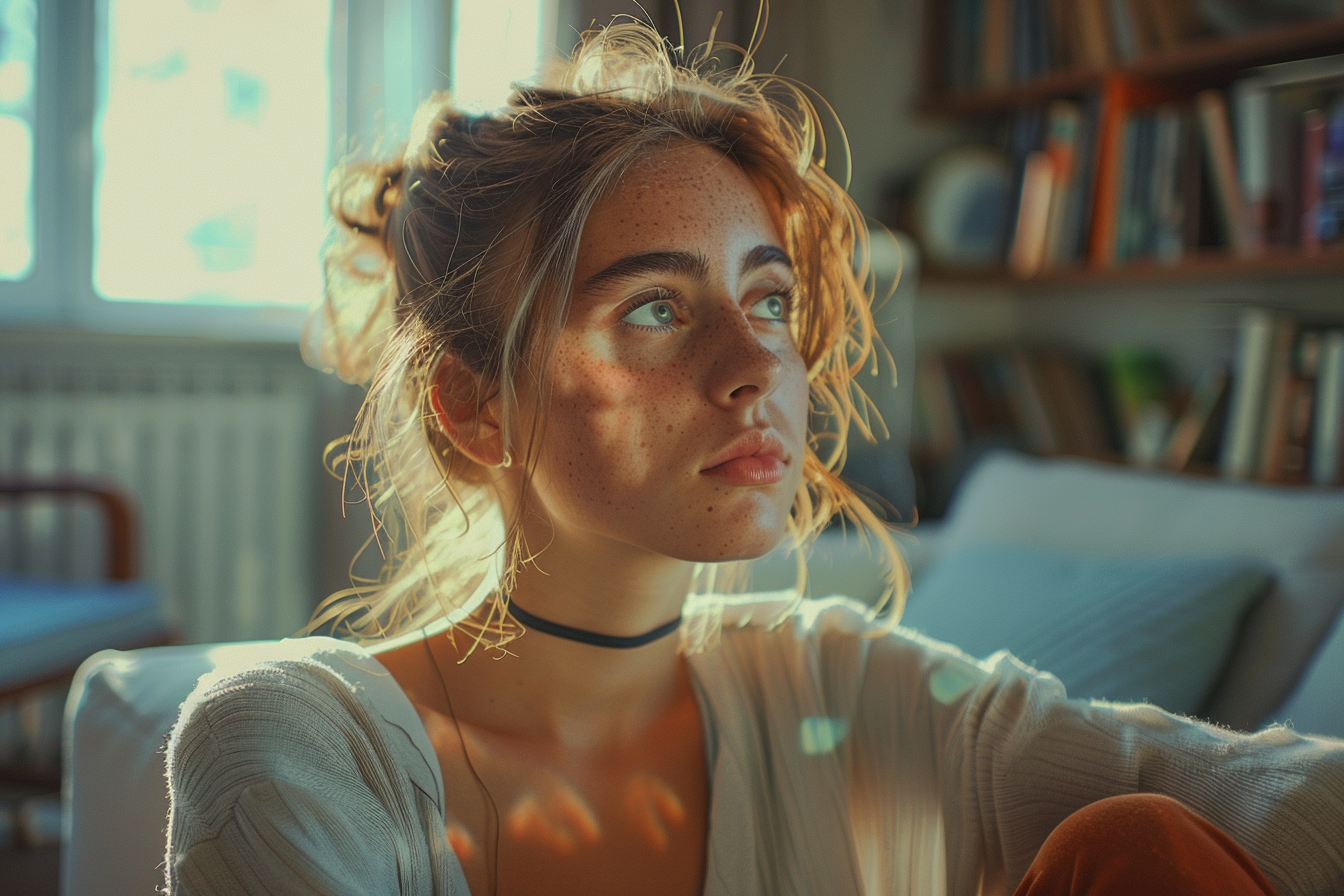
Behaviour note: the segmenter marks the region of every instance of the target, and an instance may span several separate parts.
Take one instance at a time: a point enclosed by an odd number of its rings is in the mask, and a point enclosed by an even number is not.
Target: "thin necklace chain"
[[[500,817],[497,805],[492,795],[474,766],[459,720],[456,714],[441,666],[426,636],[423,640],[431,663],[436,671],[459,741],[466,764],[474,780],[486,799],[489,809],[488,845],[493,861],[488,863],[491,870],[490,891],[493,896],[497,896],[499,871]],[[447,807],[446,781],[445,783],[445,815]]]

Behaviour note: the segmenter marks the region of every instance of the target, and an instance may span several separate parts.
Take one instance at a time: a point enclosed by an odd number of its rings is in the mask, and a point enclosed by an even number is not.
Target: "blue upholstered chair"
[[[173,642],[173,632],[165,620],[155,588],[137,578],[136,520],[130,501],[114,487],[91,481],[66,480],[42,482],[0,479],[0,499],[9,502],[41,500],[94,501],[101,511],[106,535],[106,571],[103,581],[65,581],[10,574],[0,575],[0,709],[42,689],[68,682],[84,659],[105,648],[130,649]],[[50,770],[50,780],[57,781],[56,770]],[[19,770],[5,770],[7,778]],[[31,770],[18,775],[32,778]]]

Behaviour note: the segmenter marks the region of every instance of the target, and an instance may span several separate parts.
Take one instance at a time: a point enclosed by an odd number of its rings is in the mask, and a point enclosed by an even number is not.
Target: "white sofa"
[[[961,488],[941,527],[918,527],[919,539],[906,544],[918,580],[910,601],[911,619],[943,620],[952,626],[987,612],[1006,630],[1033,610],[1044,619],[1024,621],[1071,625],[1089,611],[1085,603],[1066,613],[1030,591],[1032,564],[1016,564],[1032,601],[1004,602],[999,583],[979,591],[960,585],[959,558],[1007,557],[1025,556],[1050,558],[1049,570],[1102,569],[1112,581],[1130,562],[1157,562],[1143,568],[1156,588],[1194,580],[1180,573],[1181,564],[1248,560],[1272,576],[1271,590],[1222,614],[1222,640],[1231,659],[1206,662],[1202,673],[1216,672],[1199,713],[1244,729],[1287,719],[1302,730],[1344,736],[1344,620],[1344,492],[1270,487],[1147,473],[1073,460],[1041,461],[1000,453],[981,462]],[[100,653],[85,663],[72,689],[66,715],[62,892],[68,896],[144,894],[161,883],[166,808],[162,746],[179,704],[203,673],[234,661],[248,645],[217,645]],[[817,547],[812,565],[812,593],[843,593],[871,601],[879,592],[875,563],[855,541],[827,532]],[[1112,655],[1099,645],[1121,626],[1108,619],[1095,638],[1076,641],[1089,658],[1099,657],[1124,671],[1160,661],[1152,645],[1170,634],[1170,620],[1149,616],[1160,624],[1146,641],[1142,625],[1111,652],[1134,648],[1134,656]],[[787,561],[773,557],[759,565],[757,587],[785,586],[793,573]],[[1105,596],[1126,620],[1144,595],[1112,590]],[[937,606],[920,605],[940,579],[956,586]],[[1090,592],[1075,587],[1098,579],[1073,577],[1060,588],[1076,601]],[[1195,653],[1183,633],[1180,654]],[[1200,599],[1182,603],[1200,610]]]

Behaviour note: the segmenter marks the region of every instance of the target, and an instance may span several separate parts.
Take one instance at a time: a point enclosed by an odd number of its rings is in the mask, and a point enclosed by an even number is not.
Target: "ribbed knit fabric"
[[[711,805],[706,894],[887,894],[971,896],[1011,892],[1052,830],[1077,809],[1108,796],[1138,792],[1168,793],[1235,838],[1252,855],[1281,895],[1344,893],[1344,742],[1303,737],[1281,727],[1243,736],[1142,706],[1067,701],[1057,679],[1031,671],[1004,653],[980,662],[906,631],[874,637],[862,606],[835,599],[807,603],[779,626],[779,603],[745,601],[726,608],[721,643],[691,659],[711,761]],[[329,638],[276,643],[274,655],[203,680],[185,706],[169,745],[170,828],[166,872],[170,893],[467,894],[465,881],[443,835],[443,780],[428,738],[404,692],[367,651]]]

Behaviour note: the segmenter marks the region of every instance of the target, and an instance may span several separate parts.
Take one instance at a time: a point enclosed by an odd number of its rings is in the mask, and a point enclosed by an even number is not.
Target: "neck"
[[[454,707],[461,719],[499,732],[554,741],[575,749],[633,738],[677,700],[690,694],[685,670],[677,655],[679,635],[675,633],[634,649],[614,649],[588,645],[532,629],[508,646],[509,656],[501,658],[478,651],[465,662],[455,664],[451,647],[444,643],[437,653],[454,689]],[[570,550],[553,541],[535,562],[520,569],[510,600],[536,616],[565,626],[620,637],[639,636],[678,616],[691,582],[693,566],[689,563],[621,548],[594,551],[590,544]]]

